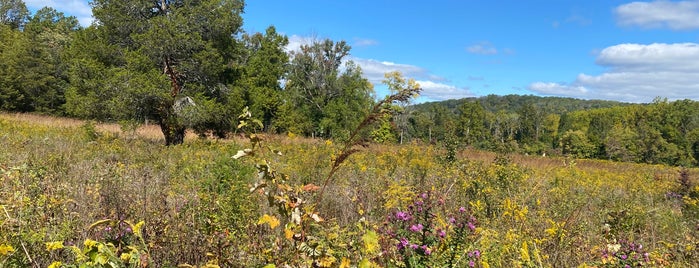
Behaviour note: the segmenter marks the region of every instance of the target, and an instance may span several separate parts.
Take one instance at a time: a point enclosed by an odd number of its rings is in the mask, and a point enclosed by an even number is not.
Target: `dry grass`
[[[0,113],[0,118],[12,121],[17,121],[26,122],[49,127],[63,128],[65,127],[69,128],[78,127],[83,125],[88,121],[69,118],[25,113]],[[158,125],[150,124],[142,125],[137,129],[135,134],[139,137],[154,141],[164,141],[164,137],[160,128]],[[132,135],[129,133],[125,133],[121,128],[119,124],[113,123],[97,123],[95,126],[98,131],[106,132],[121,135]],[[184,140],[190,140],[198,138],[196,134],[192,131],[188,131]]]

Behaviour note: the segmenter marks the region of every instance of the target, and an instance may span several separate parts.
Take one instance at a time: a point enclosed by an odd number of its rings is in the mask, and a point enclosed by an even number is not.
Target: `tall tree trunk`
[[[167,118],[162,120],[159,124],[163,133],[165,140],[166,146],[183,144],[184,140],[186,127],[176,122],[176,120],[172,118],[168,119]]]
[[[164,72],[171,80],[171,93],[172,101],[165,107],[160,119],[159,124],[165,138],[166,146],[183,144],[184,140],[186,128],[177,118],[177,113],[174,106],[175,100],[179,95],[181,88],[180,83],[178,80],[178,75],[172,67],[170,63],[170,59],[166,58],[164,61]]]

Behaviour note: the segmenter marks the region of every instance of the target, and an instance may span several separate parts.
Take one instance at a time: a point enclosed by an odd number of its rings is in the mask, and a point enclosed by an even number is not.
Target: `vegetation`
[[[317,40],[288,53],[288,39],[271,26],[263,33],[241,33],[243,1],[93,1],[96,23],[83,29],[76,20],[48,7],[30,14],[21,0],[0,0],[0,109],[7,112],[0,116],[0,189],[0,267],[559,267],[690,266],[699,262],[699,103],[690,100],[636,104],[527,96],[496,96],[411,105],[409,101],[421,90],[416,82],[394,71],[384,76],[391,95],[378,102],[360,67],[346,60],[352,49],[343,41]]]
[[[248,136],[259,142],[253,158],[232,159],[244,148],[251,148],[245,140],[211,140],[192,137],[182,146],[162,147],[162,136],[146,137],[111,131],[109,126],[63,119],[2,115],[0,122],[0,145],[7,149],[0,152],[0,201],[0,263],[6,267],[94,265],[173,267],[179,265],[238,267],[273,265],[322,266],[372,265],[386,267],[445,266],[449,267],[576,266],[615,267],[620,263],[660,266],[690,266],[698,260],[699,170],[655,165],[517,155],[501,155],[472,150],[457,150],[453,161],[444,161],[448,152],[439,146],[415,143],[400,145],[369,145],[341,161],[320,199],[320,189],[341,153],[345,145],[315,139],[261,135]],[[253,189],[261,168],[269,168],[267,188]]]

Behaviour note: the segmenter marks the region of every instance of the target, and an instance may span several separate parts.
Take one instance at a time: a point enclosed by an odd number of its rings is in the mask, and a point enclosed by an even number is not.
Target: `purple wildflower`
[[[449,223],[454,224],[456,222],[455,218],[451,217],[449,219]]]
[[[410,220],[410,215],[407,213],[402,211],[398,211],[397,213],[396,211],[396,218],[403,221],[406,221]]]
[[[470,268],[471,267],[475,267],[475,262],[472,260],[470,260],[468,264]]]
[[[419,248],[421,248],[425,255],[430,255],[431,251],[427,246],[428,245],[423,245]]]
[[[427,193],[422,193],[420,197],[423,199],[427,199],[428,197]]]
[[[481,252],[477,249],[473,251],[473,253],[476,258],[480,258],[481,253],[479,253]]]
[[[470,221],[466,224],[468,224],[468,228],[472,231],[474,231],[476,229],[475,225],[471,222]]]
[[[437,233],[440,238],[445,238],[446,236],[446,232],[443,230],[439,229],[438,228]]]
[[[411,248],[415,250],[416,248],[417,250],[419,246],[416,244],[411,244],[410,247]]]
[[[413,225],[410,227],[410,231],[417,232],[421,232],[423,228],[423,225],[421,224],[416,224],[418,225]]]
[[[401,238],[399,241],[398,245],[397,246],[398,250],[401,250],[407,247],[409,243],[407,239],[405,238]]]
[[[459,209],[459,213],[460,212],[462,213],[466,211],[465,207],[460,207]]]

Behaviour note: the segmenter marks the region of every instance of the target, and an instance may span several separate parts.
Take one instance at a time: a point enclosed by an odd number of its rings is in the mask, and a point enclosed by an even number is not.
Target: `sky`
[[[507,94],[569,97],[584,99],[598,99],[640,103],[652,102],[656,98],[699,100],[699,1],[535,0],[524,1],[446,0],[416,1],[362,0],[345,1],[319,0],[250,0],[246,2],[243,28],[247,33],[262,32],[271,25],[290,38],[289,50],[297,49],[303,44],[322,39],[345,40],[352,46],[350,58],[362,68],[366,78],[373,83],[379,97],[386,94],[386,87],[381,84],[384,72],[399,71],[406,77],[413,78],[423,87],[419,102]],[[51,6],[68,15],[74,16],[86,27],[92,22],[90,6],[86,0],[25,0],[30,10]]]

